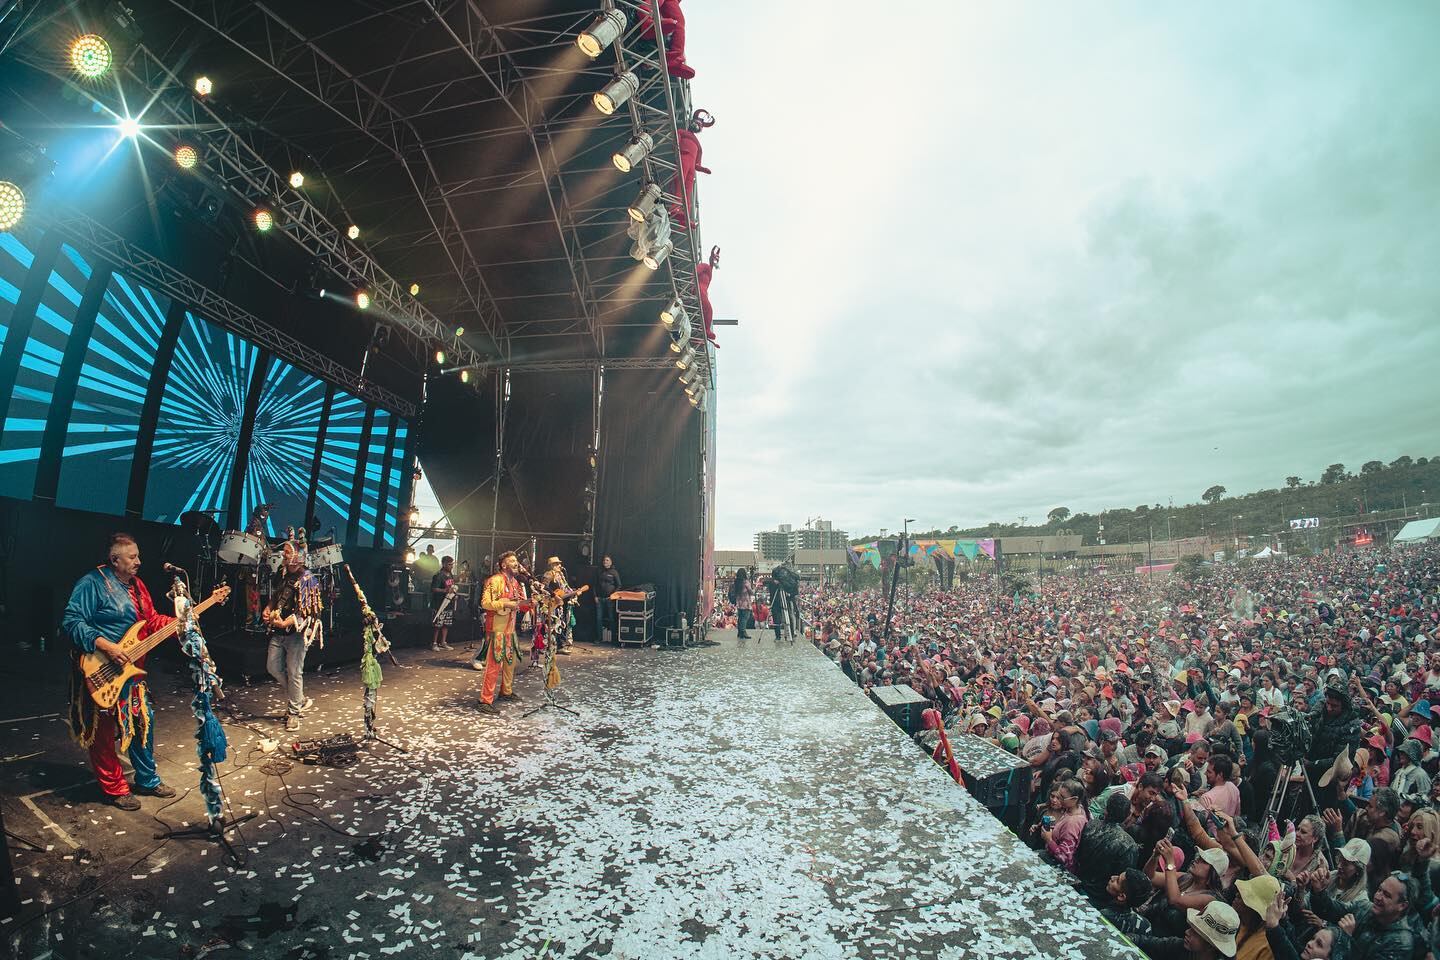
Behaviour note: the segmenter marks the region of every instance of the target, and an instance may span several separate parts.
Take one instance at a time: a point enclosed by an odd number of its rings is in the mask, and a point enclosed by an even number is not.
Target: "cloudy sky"
[[[1237,491],[1280,485],[1291,472],[1314,479],[1328,463],[1440,454],[1440,225],[1440,84],[1431,65],[1440,5],[1417,0],[1377,5],[1314,2],[1203,5],[951,0],[813,4],[732,0],[687,3],[696,101],[720,121],[702,136],[712,176],[701,179],[704,241],[725,251],[712,292],[718,316],[740,318],[740,328],[721,328],[717,547],[747,547],[755,530],[820,515],[859,535],[915,517],[922,528],[1039,518],[1061,503],[1077,511],[1161,501],[1192,502],[1213,482]]]

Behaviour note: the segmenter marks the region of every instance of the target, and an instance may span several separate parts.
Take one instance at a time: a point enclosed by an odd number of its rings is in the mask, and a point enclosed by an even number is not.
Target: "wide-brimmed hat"
[[[1433,733],[1431,727],[1425,725],[1421,725],[1411,732],[1410,736],[1414,739],[1422,742],[1429,748],[1434,748]]]
[[[1230,863],[1228,854],[1222,849],[1218,847],[1212,847],[1198,851],[1199,858],[1211,866],[1217,874],[1223,874],[1228,870]]]
[[[1341,847],[1338,853],[1343,858],[1362,867],[1367,867],[1371,858],[1371,847],[1366,839],[1358,838],[1352,838]]]
[[[1234,957],[1236,953],[1236,936],[1240,928],[1239,916],[1232,907],[1219,900],[1213,900],[1201,911],[1191,908],[1186,910],[1187,922],[1202,937],[1227,957]]]
[[[1252,910],[1263,918],[1282,889],[1279,882],[1273,875],[1266,873],[1247,880],[1236,880],[1235,886],[1245,904]]]
[[[547,559],[547,566],[557,566],[562,565],[561,559],[557,556],[552,556]]]
[[[1337,780],[1342,784],[1348,782],[1353,773],[1353,764],[1348,749],[1343,749],[1337,754],[1329,769],[1319,778],[1318,785],[1324,787]]]

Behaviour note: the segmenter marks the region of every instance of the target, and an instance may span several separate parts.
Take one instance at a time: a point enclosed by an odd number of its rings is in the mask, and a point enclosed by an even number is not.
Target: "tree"
[[[1300,486],[1302,481],[1300,477],[1296,476],[1288,476],[1286,479],[1286,487],[1289,489],[1295,489]]]
[[[1418,458],[1415,462],[1416,465],[1421,466],[1427,465],[1429,462],[1429,458],[1423,456]]]
[[[1329,485],[1335,484],[1343,481],[1346,477],[1345,468],[1343,464],[1337,463],[1328,466],[1322,474],[1320,481],[1322,484]]]
[[[1053,524],[1062,523],[1071,516],[1071,511],[1067,508],[1062,506],[1052,509],[1047,515],[1048,521]]]
[[[1210,487],[1200,496],[1202,500],[1213,505],[1223,498],[1227,492],[1225,487],[1217,484]]]
[[[1413,465],[1413,461],[1411,457],[1407,455],[1402,455],[1390,463],[1390,468],[1405,468]]]
[[[1377,460],[1374,460],[1363,463],[1361,470],[1361,475],[1374,475],[1384,470],[1384,465],[1382,461]]]

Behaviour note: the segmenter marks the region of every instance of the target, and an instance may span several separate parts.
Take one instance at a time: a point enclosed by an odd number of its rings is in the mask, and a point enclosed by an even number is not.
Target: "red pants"
[[[121,796],[130,793],[130,787],[125,778],[123,768],[117,753],[117,735],[116,720],[113,712],[105,711],[98,716],[95,738],[89,750],[90,759],[99,785],[106,796]],[[128,752],[135,775],[136,786],[145,789],[152,789],[160,784],[153,757],[153,727],[144,742],[137,736],[133,738]],[[121,709],[128,708],[128,704],[122,702]]]
[[[500,694],[507,696],[513,694],[513,678],[517,656],[516,637],[512,634],[508,636],[496,635],[491,637],[482,686],[481,701],[487,704],[493,703],[496,693],[496,681],[500,679]]]

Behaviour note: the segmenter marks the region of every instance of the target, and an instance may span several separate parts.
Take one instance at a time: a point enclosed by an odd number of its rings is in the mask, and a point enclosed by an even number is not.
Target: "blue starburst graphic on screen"
[[[267,523],[267,533],[272,536],[289,526],[300,527],[306,522],[305,512],[325,397],[325,386],[323,382],[281,360],[271,359],[262,384],[252,436],[242,501],[242,520],[247,522],[257,504],[273,504]]]

